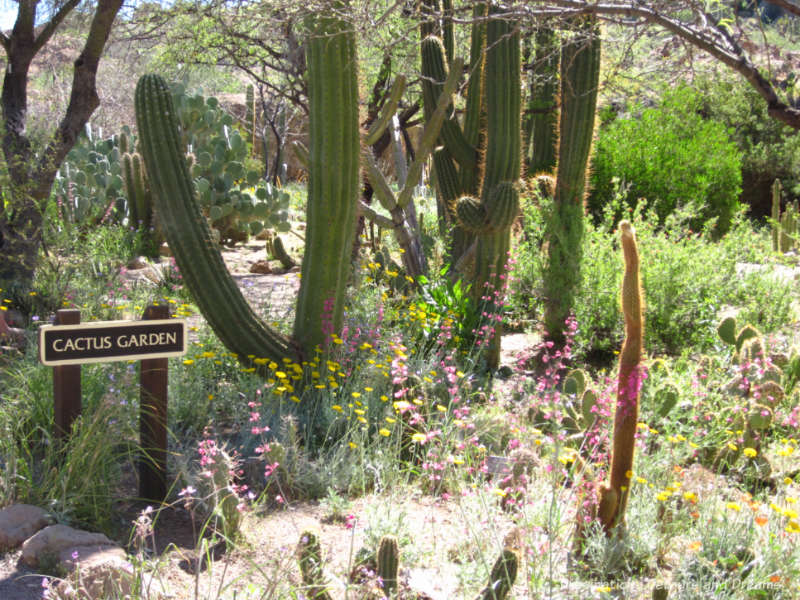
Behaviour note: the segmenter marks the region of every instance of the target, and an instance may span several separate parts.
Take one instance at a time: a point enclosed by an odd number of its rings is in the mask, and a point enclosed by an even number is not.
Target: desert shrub
[[[721,123],[728,129],[731,139],[735,142],[742,154],[742,193],[739,201],[749,206],[753,215],[762,216],[769,214],[771,202],[771,185],[775,179],[780,179],[784,189],[792,196],[800,196],[800,138],[793,129],[770,117],[767,113],[767,106],[756,90],[738,77],[721,75],[696,80],[702,114],[707,118]]]
[[[706,223],[716,219],[718,233],[723,234],[728,230],[732,216],[736,209],[741,186],[741,155],[722,123],[706,119],[700,113],[701,97],[688,87],[681,87],[667,93],[659,106],[644,109],[638,118],[616,118],[599,130],[591,177],[591,193],[588,200],[589,209],[597,219],[601,215],[603,207],[613,198],[615,176],[625,182],[625,201],[628,206],[635,207],[643,197],[655,212],[660,224],[679,206],[686,206],[692,213],[689,226],[696,231]]]
[[[622,271],[622,261],[614,233],[615,214],[623,213],[634,222],[641,252],[641,269],[646,305],[645,345],[649,353],[679,354],[688,349],[701,352],[710,350],[718,343],[715,330],[720,312],[727,307],[738,306],[742,320],[753,322],[763,332],[775,331],[791,320],[790,283],[782,283],[771,276],[768,269],[754,269],[747,273],[737,271],[737,264],[763,261],[768,251],[769,240],[766,231],[757,229],[739,213],[735,214],[729,234],[719,241],[712,241],[710,230],[694,234],[688,226],[692,216],[688,209],[681,209],[671,215],[660,226],[654,211],[631,211],[619,205],[625,201],[621,194],[606,207],[604,220],[598,225],[587,223],[583,241],[582,280],[576,295],[574,312],[578,325],[574,348],[577,357],[601,364],[610,364],[622,341],[623,327],[618,298]],[[517,259],[511,285],[510,298],[515,317],[524,320],[538,317],[541,305],[542,233],[536,218],[526,222],[526,231],[515,254]]]

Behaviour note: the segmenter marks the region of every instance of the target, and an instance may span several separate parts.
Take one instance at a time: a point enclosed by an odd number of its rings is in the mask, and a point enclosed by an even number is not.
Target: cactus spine
[[[385,597],[389,597],[397,591],[399,560],[399,548],[397,538],[393,536],[384,536],[380,541],[377,556],[377,573],[383,582],[383,589]]]
[[[563,344],[565,323],[573,305],[575,291],[580,280],[581,246],[583,235],[583,204],[585,188],[586,170],[592,142],[599,76],[601,47],[599,33],[593,20],[586,20],[572,38],[561,45],[561,103],[557,177],[547,236],[549,240],[547,263],[544,276],[544,289],[545,301],[544,322],[549,338],[559,346]]]
[[[520,124],[521,118],[521,61],[519,33],[512,22],[493,9],[493,16],[487,23],[486,43],[485,94],[487,117],[487,141],[481,197],[480,201],[470,196],[462,197],[457,204],[457,215],[463,227],[477,235],[475,262],[475,282],[473,289],[479,303],[490,316],[492,331],[488,340],[487,364],[492,368],[498,367],[500,350],[499,311],[505,289],[505,275],[510,243],[510,228],[519,210],[519,193],[516,186],[520,176],[521,160]]]
[[[639,256],[634,229],[628,221],[621,221],[620,226],[621,241],[625,262],[625,271],[622,284],[621,301],[625,324],[625,338],[620,356],[618,380],[618,392],[614,424],[613,445],[609,483],[601,485],[598,507],[598,518],[608,535],[623,520],[630,488],[630,476],[632,472],[639,407],[639,396],[643,375],[641,360],[643,348],[643,312],[644,304],[639,272]]]

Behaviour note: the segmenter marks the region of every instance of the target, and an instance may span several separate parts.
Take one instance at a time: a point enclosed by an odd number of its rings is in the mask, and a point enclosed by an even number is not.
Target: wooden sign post
[[[167,404],[168,358],[143,359],[140,363],[140,444],[144,455],[139,461],[140,484],[140,496],[149,499],[162,499],[166,497]],[[151,306],[145,310],[144,320],[161,320],[169,318],[169,308],[165,305]]]
[[[41,326],[39,336],[40,361],[54,367],[55,437],[62,440],[70,434],[73,423],[81,411],[81,365],[85,363],[140,360],[140,445],[144,454],[139,461],[140,483],[140,494],[143,499],[162,501],[166,496],[167,406],[168,358],[185,354],[187,347],[186,323],[182,320],[170,318],[167,305],[151,305],[146,308],[142,321],[121,321],[80,323],[80,312],[74,309],[58,311],[54,325]]]

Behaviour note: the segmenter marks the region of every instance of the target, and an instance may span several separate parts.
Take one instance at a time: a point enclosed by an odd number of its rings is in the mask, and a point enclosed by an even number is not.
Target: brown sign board
[[[95,362],[107,362],[174,357],[184,355],[187,350],[187,340],[186,321],[178,319],[94,322],[75,325],[45,325],[40,328],[39,337],[39,350],[41,363],[49,366],[74,365]]]

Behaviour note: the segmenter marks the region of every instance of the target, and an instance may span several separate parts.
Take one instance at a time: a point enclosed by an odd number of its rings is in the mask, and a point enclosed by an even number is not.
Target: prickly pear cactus
[[[64,221],[72,224],[85,226],[100,222],[122,222],[126,214],[125,198],[118,140],[113,138],[101,139],[102,132],[93,132],[91,126],[87,124],[86,133],[80,137],[78,142],[68,154],[54,181],[54,188],[61,216]]]

